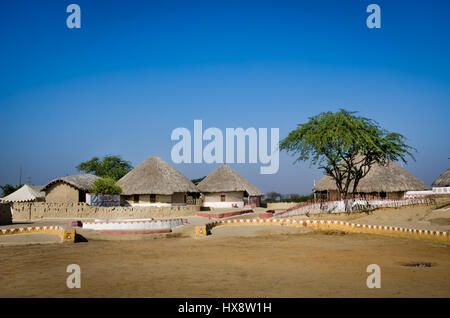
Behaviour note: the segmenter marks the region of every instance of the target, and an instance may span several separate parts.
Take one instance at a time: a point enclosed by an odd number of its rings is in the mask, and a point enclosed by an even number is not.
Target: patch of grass
[[[177,238],[188,237],[182,233],[178,233],[180,232],[175,233],[171,232],[173,233],[164,234],[166,235],[163,237],[168,238]]]
[[[333,235],[340,236],[347,235],[348,233],[344,231],[336,230],[319,230],[318,232],[325,235]]]
[[[407,263],[403,263],[400,265],[409,267],[426,268],[435,266],[437,265],[430,262],[409,262]]]

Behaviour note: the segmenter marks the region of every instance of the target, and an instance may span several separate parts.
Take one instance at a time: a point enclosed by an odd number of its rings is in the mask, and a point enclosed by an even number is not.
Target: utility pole
[[[20,170],[19,181],[19,185],[23,184],[21,183],[22,177],[22,165],[20,165]]]

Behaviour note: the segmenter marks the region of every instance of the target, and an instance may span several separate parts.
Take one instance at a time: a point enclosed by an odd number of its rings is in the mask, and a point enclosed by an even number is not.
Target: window
[[[156,195],[154,194],[150,194],[150,202],[152,203],[156,202]]]
[[[221,194],[220,196],[220,200],[221,202],[225,202],[226,200],[226,195],[225,194]]]
[[[136,195],[136,193],[133,197],[133,199],[134,203],[138,203],[139,201],[139,195]]]

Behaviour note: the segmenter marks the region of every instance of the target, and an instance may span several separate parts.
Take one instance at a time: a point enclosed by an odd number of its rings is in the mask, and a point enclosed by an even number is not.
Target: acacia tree
[[[325,174],[334,179],[341,199],[347,200],[349,193],[354,194],[360,181],[370,170],[375,163],[385,166],[391,161],[396,161],[400,160],[406,163],[406,157],[409,156],[414,159],[411,153],[415,149],[405,143],[406,138],[401,134],[390,132],[380,127],[376,121],[363,117],[354,114],[358,113],[342,109],[337,112],[324,112],[314,117],[310,117],[308,122],[298,125],[297,129],[292,131],[280,144],[280,149],[298,157],[294,162],[309,161],[323,170]]]
[[[100,177],[107,177],[111,178],[115,181],[119,180],[122,177],[126,174],[133,168],[130,162],[122,159],[121,157],[112,155],[106,155],[101,161],[98,157],[94,157],[90,160],[85,162],[80,163],[76,168],[80,171],[87,173],[92,173]]]
[[[22,187],[24,185],[20,184],[15,186],[10,184],[5,184],[4,186],[0,186],[1,190],[2,188],[3,196],[6,196],[16,191]]]
[[[115,181],[111,178],[110,177],[106,177],[104,178],[100,178],[96,180],[93,184],[93,188],[89,191],[92,193],[101,194],[118,194],[122,193],[122,190],[120,186],[116,185]]]

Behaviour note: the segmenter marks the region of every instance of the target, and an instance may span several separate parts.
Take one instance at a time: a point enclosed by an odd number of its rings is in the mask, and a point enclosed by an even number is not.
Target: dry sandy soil
[[[0,297],[230,297],[450,297],[450,250],[448,246],[408,239],[403,239],[364,234],[348,234],[317,232],[298,232],[282,233],[267,227],[243,226],[234,228],[220,227],[214,229],[212,236],[199,239],[177,235],[162,239],[149,239],[141,241],[101,241],[91,240],[87,243],[20,246],[0,246],[0,273]],[[81,265],[82,289],[68,289],[65,282],[67,277],[66,266],[73,263]],[[375,263],[381,267],[382,289],[367,289],[366,284],[366,266]],[[428,268],[407,267],[404,263],[429,262],[433,266]],[[237,236],[240,229],[245,231],[245,235]],[[236,236],[229,235],[230,230],[235,232]]]
[[[147,236],[141,240],[128,240],[112,241],[105,237],[92,235],[88,237],[89,242],[73,244],[49,244],[21,246],[0,246],[0,297],[450,297],[450,245],[407,239],[365,234],[348,234],[336,232],[319,232],[306,228],[255,226],[218,227],[213,229],[211,236],[196,239],[192,237],[192,226],[187,226],[168,235]],[[364,222],[389,224],[394,223],[411,226],[449,228],[448,222],[450,211],[443,209],[436,211],[428,206],[394,210],[380,210],[368,215],[343,215],[332,218],[350,219]],[[81,266],[81,289],[70,289],[66,288],[66,266],[73,263]],[[366,269],[369,264],[378,264],[381,268],[381,289],[369,289],[366,285],[367,276]],[[418,267],[404,266],[411,263],[430,263],[432,267]]]

